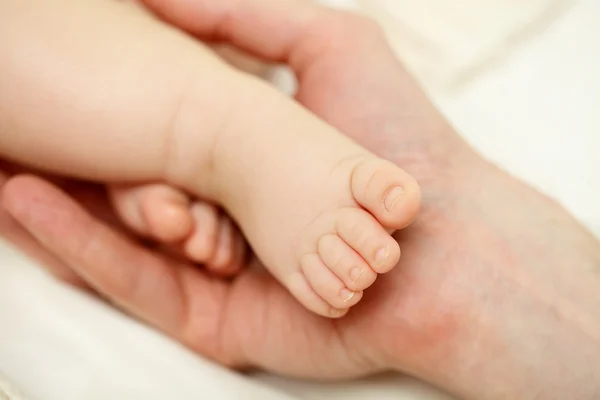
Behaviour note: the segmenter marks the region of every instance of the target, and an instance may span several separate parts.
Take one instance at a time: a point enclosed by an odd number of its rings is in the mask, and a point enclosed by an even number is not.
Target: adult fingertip
[[[43,186],[44,182],[32,175],[25,174],[23,175],[18,175],[11,178],[7,176],[0,176],[0,179],[4,178],[4,182],[1,184],[0,197],[0,201],[3,207],[12,214],[17,215],[21,214],[26,208],[26,203],[31,196],[36,193],[38,184]]]

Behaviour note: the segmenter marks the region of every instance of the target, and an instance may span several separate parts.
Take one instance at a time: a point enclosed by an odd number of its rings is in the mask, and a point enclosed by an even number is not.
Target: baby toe
[[[351,307],[356,304],[362,297],[362,291],[356,292],[348,289],[342,281],[328,268],[317,254],[311,254],[304,257],[301,263],[301,268],[308,282],[314,291],[332,307],[336,309],[343,309]]]
[[[376,272],[366,263],[364,259],[347,244],[339,235],[332,234],[322,236],[319,240],[317,245],[319,257],[322,261],[345,285],[349,289],[356,292],[364,290],[373,284],[377,276]]]
[[[238,274],[245,267],[247,263],[248,250],[248,246],[246,241],[242,233],[236,228],[234,228],[233,241],[233,259],[231,263],[229,268],[231,276]]]
[[[400,257],[400,247],[396,241],[382,226],[373,216],[363,210],[350,208],[348,209],[340,210],[336,220],[336,231],[346,244],[362,257],[375,272],[380,273],[384,273],[388,272],[397,265]]]
[[[347,307],[339,308],[332,307],[326,300],[317,293],[310,282],[302,270],[300,270],[290,275],[284,282],[291,294],[305,307],[309,310],[318,315],[329,318],[340,318],[347,314],[349,310]],[[302,260],[301,265],[309,264],[314,261],[309,257]]]
[[[219,233],[219,213],[216,207],[208,203],[202,202],[195,202],[190,208],[194,223],[194,231],[184,244],[184,251],[187,257],[196,262],[201,263],[205,263],[212,259],[216,253]]]
[[[231,276],[238,272],[240,264],[236,261],[237,255],[236,230],[231,220],[226,216],[221,215],[218,225],[218,231],[216,242],[216,249],[213,256],[206,264],[207,269],[214,273],[224,276]]]
[[[354,169],[351,183],[353,196],[358,203],[367,210],[383,225],[387,228],[396,229],[402,229],[410,224],[419,210],[421,197],[419,185],[411,175],[391,163],[381,159],[370,158],[359,163]]]

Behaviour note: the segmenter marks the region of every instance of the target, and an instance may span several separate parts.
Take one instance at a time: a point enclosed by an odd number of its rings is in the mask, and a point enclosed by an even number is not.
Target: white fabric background
[[[420,79],[439,85],[451,87],[468,79],[478,70],[509,51],[520,41],[544,29],[557,17],[576,2],[575,0],[443,0],[356,0],[362,8],[382,22],[393,40],[394,47],[401,53],[405,62]]]
[[[0,244],[0,368],[34,400],[155,399],[237,399],[284,400],[289,398],[304,399],[382,399],[440,400],[448,398],[417,382],[396,376],[381,377],[371,381],[340,385],[297,382],[262,375],[251,378],[242,377],[208,363],[148,328],[100,303],[51,280],[14,252]],[[469,141],[485,154],[508,170],[557,198],[583,222],[600,235],[600,75],[600,0],[581,0],[546,31],[518,47],[459,86],[449,87],[424,79],[434,100]]]

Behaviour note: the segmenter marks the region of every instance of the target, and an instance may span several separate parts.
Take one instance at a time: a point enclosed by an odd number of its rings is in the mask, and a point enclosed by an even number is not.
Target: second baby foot
[[[126,225],[137,233],[155,240],[160,243],[175,246],[190,260],[203,265],[213,273],[223,276],[231,276],[240,271],[245,263],[247,245],[243,237],[231,219],[215,206],[207,202],[189,199],[188,194],[164,184],[147,184],[135,186],[109,186],[109,194],[114,207]]]

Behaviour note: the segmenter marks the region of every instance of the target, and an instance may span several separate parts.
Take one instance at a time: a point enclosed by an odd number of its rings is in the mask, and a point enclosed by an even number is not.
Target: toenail
[[[330,308],[330,309],[329,313],[331,317],[340,317],[346,314],[347,310],[343,309]]]
[[[355,293],[345,288],[343,288],[340,292],[340,296],[343,300],[344,302],[348,302],[354,297]]]
[[[376,265],[380,265],[384,264],[387,259],[388,255],[388,249],[386,248],[382,248],[378,250],[375,255],[375,262],[378,264]]]
[[[388,212],[391,212],[394,207],[396,204],[401,198],[404,193],[404,189],[400,186],[397,186],[390,188],[387,192],[384,198],[384,203],[385,207]]]
[[[354,283],[358,281],[358,280],[361,276],[363,271],[361,268],[355,267],[357,268],[353,268],[350,273],[350,277],[351,279]]]

